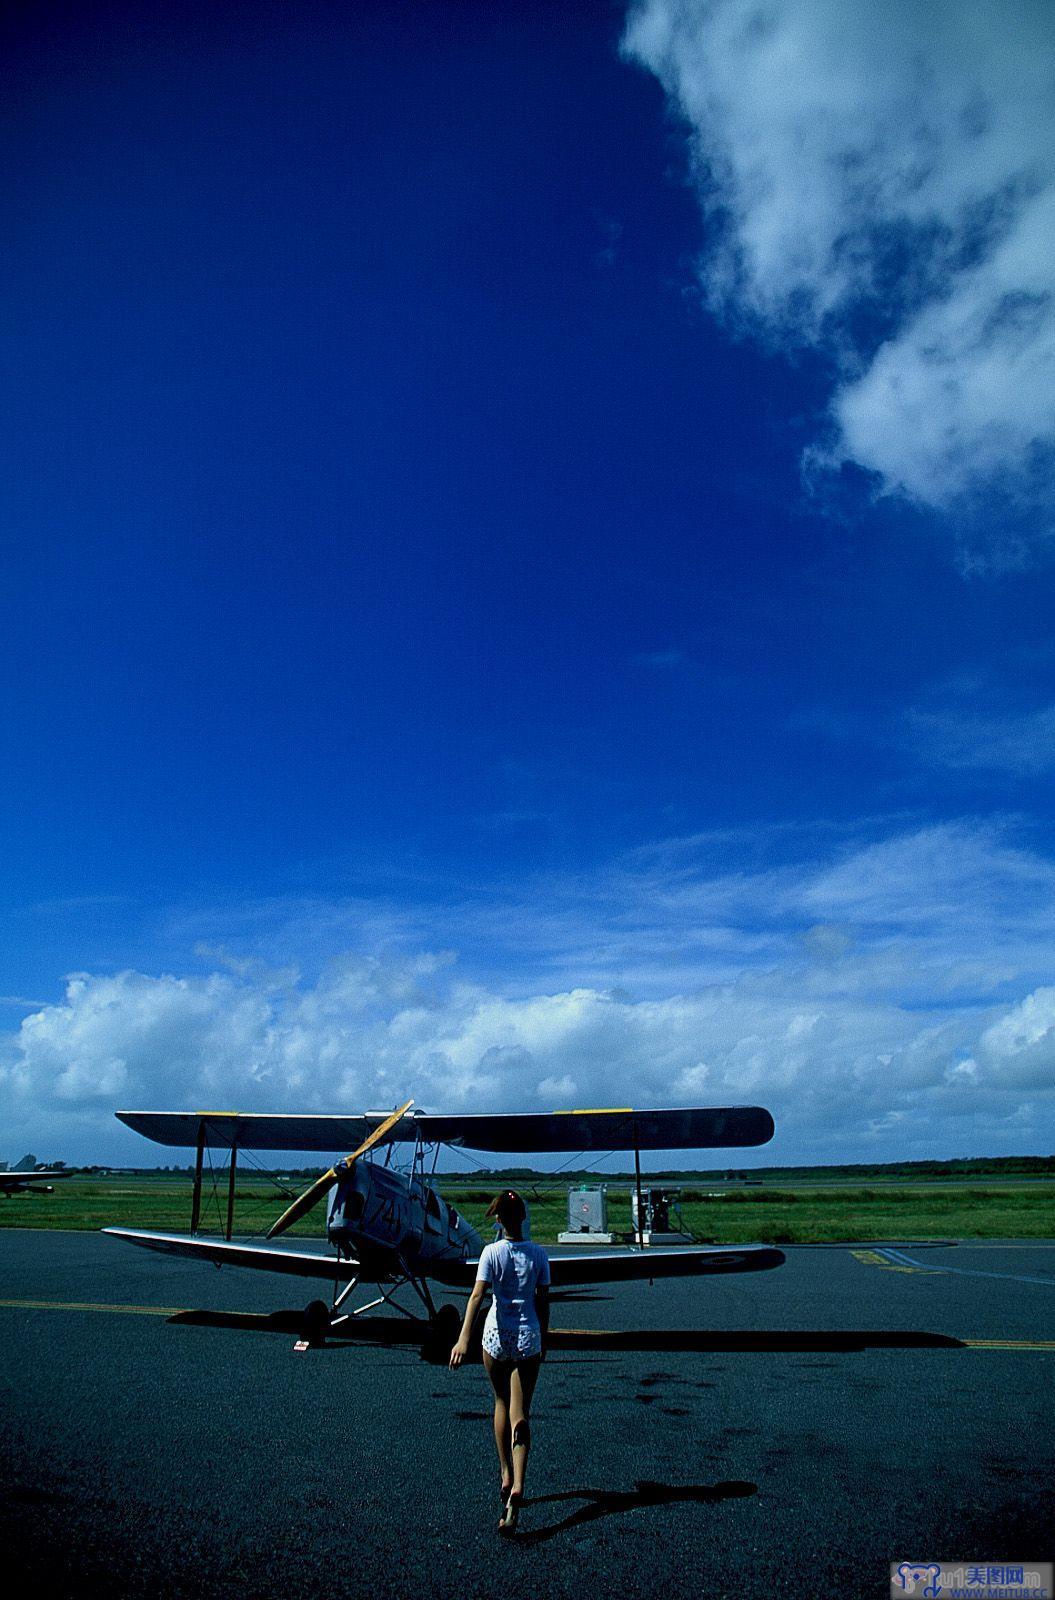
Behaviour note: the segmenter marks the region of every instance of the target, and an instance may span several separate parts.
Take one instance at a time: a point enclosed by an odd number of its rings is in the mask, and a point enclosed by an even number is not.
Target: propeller
[[[358,1148],[334,1165],[297,1198],[277,1220],[268,1231],[267,1238],[271,1239],[284,1232],[318,1203],[344,1172],[352,1168],[359,1159],[381,1141],[401,1119],[413,1104],[413,1100],[409,1100],[378,1125]]]

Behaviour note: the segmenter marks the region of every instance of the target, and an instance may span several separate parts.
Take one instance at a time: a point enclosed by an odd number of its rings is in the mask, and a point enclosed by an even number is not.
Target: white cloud
[[[577,1085],[574,1079],[567,1075],[558,1078],[548,1077],[538,1085],[538,1096],[546,1102],[548,1107],[555,1105],[570,1105],[577,1095]]]
[[[955,769],[1035,775],[1055,768],[1055,705],[1028,712],[995,714],[965,712],[961,707],[913,707],[906,716],[905,726],[909,741],[917,754],[931,764]]]
[[[0,1116],[11,1139],[73,1160],[144,1159],[148,1153],[111,1120],[116,1106],[355,1110],[390,1105],[411,1094],[427,1109],[509,1110],[563,1104],[766,1103],[776,1116],[780,1136],[772,1157],[784,1160],[863,1159],[1048,1148],[1055,1064],[1055,863],[1004,837],[997,827],[966,824],[898,833],[860,846],[827,847],[799,866],[739,875],[714,868],[707,837],[629,858],[590,878],[551,879],[452,908],[331,907],[318,923],[340,946],[318,966],[304,943],[309,911],[290,904],[283,927],[269,901],[258,938],[250,906],[233,915],[241,949],[216,970],[193,975],[76,975],[59,1003],[39,1007],[0,1048]],[[457,940],[463,956],[429,953],[439,936]]]
[[[1018,1088],[1048,1090],[1055,1084],[1055,988],[1048,986],[1036,990],[986,1029],[979,1042],[979,1056],[994,1078],[1004,1084]]]
[[[1008,502],[1048,494],[1055,434],[1055,116],[1055,9],[1048,0],[956,0],[955,5],[903,0],[643,0],[631,11],[624,50],[657,75],[692,136],[695,176],[709,225],[702,279],[711,308],[737,326],[780,345],[820,347],[834,359],[839,376],[830,407],[834,441],[822,454],[831,464],[850,459],[877,475],[882,488],[948,509],[978,488],[998,486]]]

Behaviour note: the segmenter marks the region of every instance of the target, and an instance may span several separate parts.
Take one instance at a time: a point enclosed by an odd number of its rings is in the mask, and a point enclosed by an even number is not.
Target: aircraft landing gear
[[[295,1351],[302,1353],[312,1347],[318,1348],[324,1345],[331,1325],[331,1310],[322,1300],[315,1300],[310,1303],[304,1311],[300,1335],[294,1347]]]

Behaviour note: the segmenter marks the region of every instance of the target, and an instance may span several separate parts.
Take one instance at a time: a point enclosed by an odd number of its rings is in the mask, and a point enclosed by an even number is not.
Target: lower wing
[[[142,1247],[164,1253],[189,1257],[222,1265],[249,1267],[303,1277],[312,1277],[335,1281],[349,1281],[359,1276],[360,1268],[357,1261],[303,1251],[299,1252],[266,1246],[248,1245],[186,1235],[175,1235],[138,1230],[107,1228],[104,1233]]]
[[[656,1248],[629,1250],[548,1252],[552,1285],[556,1288],[573,1285],[766,1270],[780,1266],[786,1258],[778,1248],[759,1245]],[[348,1281],[361,1275],[360,1263],[351,1260],[260,1245],[235,1243],[193,1236],[110,1228],[101,1231],[141,1247],[225,1265],[239,1266],[331,1281]],[[422,1274],[442,1280],[452,1287],[471,1287],[476,1277],[477,1261],[437,1259],[419,1265]]]
[[[573,1250],[547,1250],[552,1286],[556,1289],[577,1285],[768,1270],[782,1265],[786,1258],[780,1249],[761,1245],[742,1245],[623,1249],[590,1252],[577,1247]],[[453,1287],[470,1288],[476,1279],[477,1261],[433,1259],[422,1270]]]
[[[625,1251],[571,1252],[548,1252],[552,1286],[557,1287],[576,1284],[614,1282],[699,1275],[768,1270],[783,1265],[785,1258],[783,1252],[773,1247],[758,1245],[739,1246],[679,1247],[664,1249],[652,1247]]]

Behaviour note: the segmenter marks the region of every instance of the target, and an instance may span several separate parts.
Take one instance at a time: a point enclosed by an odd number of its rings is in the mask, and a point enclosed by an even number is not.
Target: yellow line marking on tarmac
[[[961,1342],[966,1346],[973,1349],[1051,1351],[1055,1351],[1055,1340],[1008,1340],[986,1339],[966,1339]]]
[[[94,1312],[106,1312],[118,1314],[157,1316],[169,1317],[179,1314],[184,1308],[90,1302],[60,1302],[44,1300],[16,1299],[0,1299],[0,1308]]]
[[[109,1313],[114,1314],[156,1316],[168,1318],[187,1313],[187,1308],[94,1302],[64,1302],[28,1299],[0,1299],[0,1308],[13,1309]],[[1055,1340],[962,1339],[959,1344],[966,1348],[984,1350],[1055,1352]],[[606,1338],[611,1330],[581,1329],[555,1329],[556,1332],[584,1337]],[[217,1315],[234,1315],[238,1313],[217,1313]]]
[[[931,1269],[899,1264],[891,1261],[874,1251],[866,1250],[854,1250],[850,1252],[854,1258],[864,1264],[895,1272],[932,1275],[942,1272],[940,1268]]]

